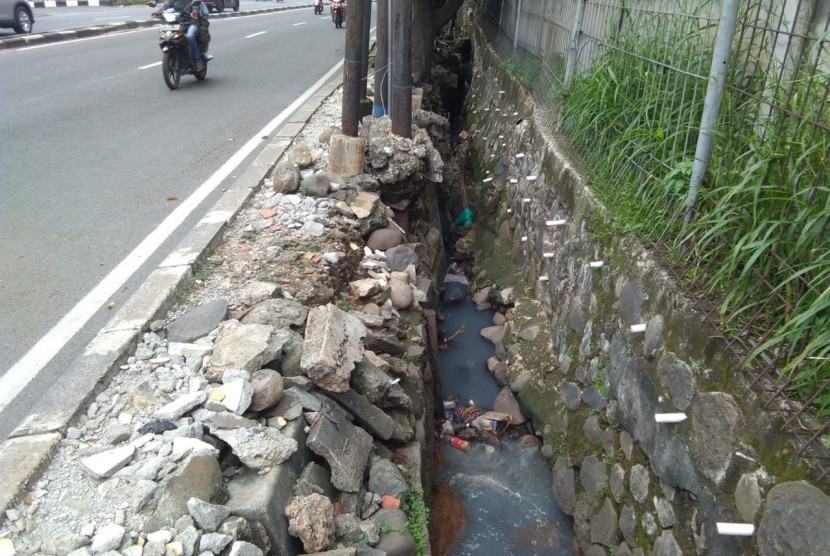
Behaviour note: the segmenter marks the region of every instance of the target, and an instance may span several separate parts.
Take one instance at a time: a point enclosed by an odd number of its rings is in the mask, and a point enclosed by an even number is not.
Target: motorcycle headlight
[[[176,12],[164,12],[163,11],[162,16],[165,22],[171,23],[175,23],[179,20],[179,16],[180,14]]]

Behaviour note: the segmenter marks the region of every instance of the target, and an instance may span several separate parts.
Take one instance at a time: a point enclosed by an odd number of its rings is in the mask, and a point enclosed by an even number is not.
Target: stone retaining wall
[[[587,184],[551,137],[546,137],[535,120],[532,97],[502,69],[500,60],[481,37],[475,37],[475,75],[467,102],[467,128],[478,172],[466,194],[476,203],[476,214],[490,219],[476,230],[476,289],[515,287],[515,319],[507,325],[501,356],[489,368],[507,365],[505,380],[531,415],[551,458],[555,497],[563,510],[574,517],[575,533],[585,554],[715,554],[830,554],[830,498],[807,482],[803,464],[791,458],[792,448],[778,436],[771,416],[762,413],[722,346],[649,252],[635,242],[612,231],[603,207],[592,196]],[[754,536],[739,537],[717,534],[718,522],[754,524]],[[656,423],[657,413],[683,413],[684,420],[674,423]],[[504,265],[508,252],[515,265]]]

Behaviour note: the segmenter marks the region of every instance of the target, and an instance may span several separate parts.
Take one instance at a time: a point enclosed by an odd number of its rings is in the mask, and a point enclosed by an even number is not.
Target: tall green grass
[[[700,194],[693,222],[684,229],[683,215],[711,57],[712,25],[682,24],[665,29],[658,38],[641,30],[654,28],[653,22],[631,21],[610,43],[604,55],[576,79],[561,104],[560,127],[573,151],[592,175],[595,192],[613,214],[615,227],[650,242],[671,244],[673,261],[685,268],[690,281],[705,288],[720,304],[723,323],[736,333],[748,327],[754,337],[764,339],[749,360],[763,352],[782,355],[782,378],[793,378],[792,390],[806,400],[811,398],[818,418],[830,417],[830,391],[819,391],[830,376],[830,263],[830,114],[825,106],[830,77],[806,64],[781,83],[757,70],[765,63],[739,63],[766,50],[758,45],[732,53],[733,65],[717,128],[712,158]],[[804,60],[814,59],[810,50]]]

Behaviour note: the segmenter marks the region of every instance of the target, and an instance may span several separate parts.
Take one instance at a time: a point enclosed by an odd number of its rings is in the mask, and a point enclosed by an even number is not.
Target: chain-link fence
[[[475,14],[484,34],[510,71],[533,92],[539,118],[549,130],[565,137],[565,147],[591,179],[593,189],[612,211],[616,224],[653,246],[725,340],[769,408],[783,413],[783,428],[800,438],[800,455],[809,457],[818,480],[830,482],[830,209],[830,110],[830,0],[479,0]]]

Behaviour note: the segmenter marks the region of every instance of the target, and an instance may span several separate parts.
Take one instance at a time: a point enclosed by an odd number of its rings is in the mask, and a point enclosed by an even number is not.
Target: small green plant
[[[379,530],[381,534],[383,534],[387,533],[392,530],[391,529],[390,525],[384,520],[379,520],[378,523]]]
[[[407,520],[406,525],[417,545],[416,556],[422,556],[426,548],[428,541],[425,530],[426,531],[429,518],[429,508],[425,507],[423,496],[423,490],[416,487],[412,487],[404,500],[402,506],[407,515]]]

